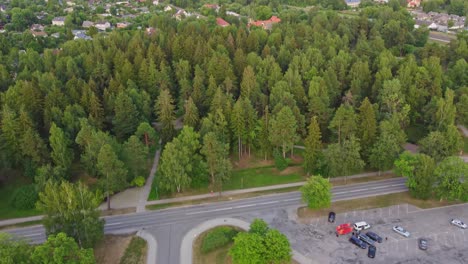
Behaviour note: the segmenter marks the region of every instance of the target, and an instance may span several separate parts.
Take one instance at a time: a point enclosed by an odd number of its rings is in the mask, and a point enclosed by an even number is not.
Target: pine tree
[[[158,98],[155,103],[155,108],[157,119],[161,126],[161,139],[164,144],[168,142],[172,139],[175,134],[175,130],[173,122],[175,121],[175,108],[173,100],[169,90],[165,89],[166,90],[162,90]]]
[[[211,183],[213,187],[218,186],[221,193],[222,187],[222,182],[229,179],[231,171],[231,164],[228,156],[229,152],[229,144],[226,144],[219,140],[217,136],[214,132],[210,132],[204,136],[203,141],[203,145],[201,149],[201,153],[205,156],[208,168],[209,173],[211,178]]]
[[[101,148],[98,155],[97,162],[97,167],[101,176],[101,184],[106,191],[107,201],[107,209],[110,210],[111,208],[110,195],[114,192],[123,190],[127,184],[126,179],[128,171],[124,168],[124,163],[120,161],[112,148],[109,144],[104,144]]]
[[[321,133],[319,125],[315,115],[311,120],[309,127],[309,132],[307,137],[305,141],[304,168],[308,176],[312,172],[317,168],[318,159],[322,149]]]
[[[350,105],[342,104],[337,110],[333,118],[330,123],[329,128],[337,135],[338,139],[338,143],[341,143],[341,141],[347,139],[355,134],[357,127],[357,117],[353,109]]]
[[[258,133],[258,140],[260,148],[260,149],[264,155],[264,159],[266,160],[269,153],[271,153],[271,143],[269,140],[269,132],[270,134],[269,127],[270,117],[269,108],[270,107],[266,106],[262,118],[261,118],[259,127],[260,131]]]
[[[197,128],[199,119],[199,115],[197,106],[196,106],[191,97],[190,96],[186,102],[185,101],[184,109],[185,111],[183,119],[184,125],[190,126],[194,128]]]
[[[241,159],[242,153],[242,139],[244,138],[244,134],[246,133],[245,123],[244,112],[242,101],[242,99],[238,99],[236,103],[234,105],[233,110],[231,116],[231,128],[233,131],[235,137],[237,137],[238,145],[238,152],[239,160]]]
[[[123,160],[128,170],[128,174],[129,178],[128,181],[132,180],[139,176],[146,177],[142,174],[146,173],[147,157],[149,152],[149,148],[141,142],[141,141],[137,136],[133,135],[123,144],[122,152]]]
[[[363,157],[368,157],[370,149],[374,142],[376,138],[377,128],[377,122],[374,109],[367,96],[362,102],[359,108],[358,123],[359,121],[358,132],[358,137],[363,147],[362,149]]]
[[[270,125],[270,135],[269,140],[276,146],[281,147],[283,158],[286,158],[286,153],[288,149],[292,148],[294,143],[298,140],[297,132],[297,124],[293,114],[291,110],[288,106],[284,106],[271,120]]]
[[[60,127],[56,126],[53,122],[50,131],[49,143],[52,149],[51,157],[55,165],[61,167],[66,171],[69,171],[71,164],[73,160],[73,150],[70,148],[71,142],[66,136]]]
[[[122,92],[117,95],[114,107],[114,117],[112,121],[113,125],[114,125],[113,129],[115,133],[117,138],[121,140],[125,140],[134,133],[136,129],[139,124],[139,114],[133,101],[126,93]]]

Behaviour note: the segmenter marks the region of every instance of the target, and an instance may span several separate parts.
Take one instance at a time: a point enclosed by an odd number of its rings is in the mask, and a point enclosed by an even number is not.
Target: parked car
[[[351,233],[353,229],[352,228],[350,223],[344,223],[346,224],[342,224],[336,227],[336,234],[339,235],[345,235]]]
[[[465,223],[458,219],[452,219],[451,222],[451,224],[459,227],[463,229],[466,229],[467,228],[467,224],[465,224]]]
[[[365,243],[355,236],[351,236],[351,238],[349,240],[350,242],[363,249],[366,249],[367,248],[367,244]]]
[[[364,229],[369,229],[371,226],[367,223],[363,221],[359,222],[358,222],[353,225],[353,228],[357,231],[366,230]]]
[[[375,258],[376,252],[376,247],[372,245],[370,245],[368,249],[368,257],[371,258]]]
[[[335,222],[336,215],[335,212],[329,212],[328,218],[328,222],[333,223]]]
[[[379,242],[377,243],[382,243],[383,240],[384,239],[375,233],[371,231],[368,231],[366,234],[367,236],[373,240]]]
[[[410,236],[410,233],[402,227],[400,226],[393,226],[392,230],[393,228],[393,232],[394,231],[399,234],[403,236],[408,237]]]
[[[364,234],[358,234],[358,238],[366,243],[370,245],[374,245],[374,240],[371,239],[371,238]]]
[[[419,249],[423,250],[427,250],[428,246],[428,243],[426,239],[424,238],[420,238],[419,237],[418,242]]]

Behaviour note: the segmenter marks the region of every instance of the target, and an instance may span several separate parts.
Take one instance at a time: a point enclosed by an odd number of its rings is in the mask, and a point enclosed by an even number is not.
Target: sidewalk
[[[221,192],[221,196],[228,196],[248,193],[257,192],[280,189],[288,188],[293,187],[299,187],[305,184],[305,181],[300,182],[260,187],[244,189]],[[138,204],[144,207],[143,208],[147,205],[165,204],[181,202],[193,200],[199,200],[203,199],[216,197],[218,194],[207,193],[198,195],[188,196],[173,198],[151,201],[146,201]],[[4,226],[39,220],[42,219],[42,216],[33,216],[35,217],[20,218],[4,220],[0,221],[0,226]],[[367,173],[358,174],[346,177],[347,179],[351,179],[367,177],[372,176],[378,176],[379,172],[369,172]],[[340,177],[330,178],[331,182],[339,180],[344,179],[345,176]],[[381,174],[391,173],[393,171],[384,171],[379,173]],[[115,205],[111,207],[116,208]],[[143,194],[143,191],[139,192]],[[139,188],[140,190],[143,188]]]
[[[261,187],[252,188],[236,190],[228,191],[221,192],[221,196],[228,196],[241,194],[248,193],[281,189],[293,187],[299,187],[305,184],[307,182],[304,181],[300,182],[285,184],[276,185]],[[195,200],[210,198],[218,196],[218,194],[210,193],[206,193],[208,194],[204,194],[189,196],[173,198],[151,201],[147,201],[146,205],[152,205],[174,203]],[[364,173],[345,177],[346,176],[331,178],[330,179],[331,182],[343,179],[345,178],[350,179],[360,178],[372,176],[378,176],[379,172],[370,172]],[[381,175],[393,172],[391,170],[389,171],[380,172],[380,173]]]

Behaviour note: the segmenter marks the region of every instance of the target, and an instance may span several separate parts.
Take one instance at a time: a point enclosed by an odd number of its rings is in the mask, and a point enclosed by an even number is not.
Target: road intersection
[[[118,234],[134,232],[144,229],[154,235],[158,243],[157,263],[180,263],[180,246],[183,236],[195,226],[206,220],[221,217],[236,217],[240,218],[244,215],[253,212],[270,211],[276,209],[303,205],[299,191],[267,195],[253,198],[180,207],[122,215],[105,217],[106,223],[104,228],[105,234]],[[392,179],[333,187],[332,192],[332,201],[346,200],[407,191],[405,184],[406,178],[392,178]],[[40,243],[45,241],[46,237],[44,228],[39,225],[30,227],[7,230],[11,234],[28,240],[32,243]]]

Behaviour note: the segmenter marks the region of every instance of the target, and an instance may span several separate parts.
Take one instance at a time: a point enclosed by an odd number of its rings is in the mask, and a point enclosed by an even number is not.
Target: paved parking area
[[[295,209],[285,210],[278,210],[268,214],[262,213],[260,217],[264,218],[271,226],[278,229],[287,235],[294,249],[308,257],[314,263],[424,263],[445,264],[468,263],[468,229],[464,230],[449,224],[452,218],[459,218],[468,223],[468,204],[423,210],[406,204],[390,207],[348,212],[337,215],[335,224],[328,223],[326,218],[311,219],[306,223],[299,223],[291,217]],[[370,230],[375,232],[384,238],[383,243],[377,245],[377,254],[374,260],[367,257],[367,251],[359,248],[348,241],[350,235],[336,237],[334,232],[337,225],[343,223],[352,223],[365,220],[372,226]],[[407,239],[391,230],[393,225],[401,225],[412,234]],[[427,251],[418,250],[418,240],[421,236],[428,239],[429,247]]]
[[[338,237],[334,236],[333,232],[336,225],[327,223],[327,219],[312,219],[309,224],[313,231],[325,233],[322,241],[314,241],[325,246],[319,246],[319,251],[313,249],[315,243],[309,243],[308,257],[322,259],[321,255],[328,255],[328,263],[458,263],[468,263],[468,231],[450,225],[451,218],[460,218],[464,221],[468,221],[468,204],[426,210],[422,210],[410,205],[403,204],[384,208],[349,212],[337,215],[337,224],[346,223],[352,223],[364,220],[372,226],[371,230],[377,233],[384,238],[383,243],[377,245],[377,254],[375,259],[368,259],[367,250],[363,250],[348,242],[349,235]],[[396,233],[391,229],[395,225],[401,225],[411,233],[410,237],[406,238]],[[418,250],[418,242],[419,237],[424,237],[428,239],[429,247],[427,251]]]

